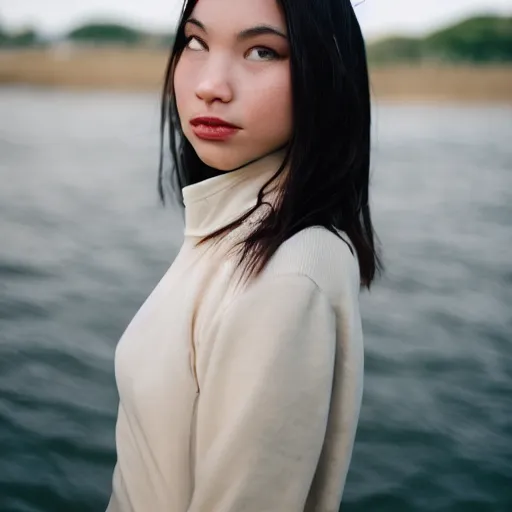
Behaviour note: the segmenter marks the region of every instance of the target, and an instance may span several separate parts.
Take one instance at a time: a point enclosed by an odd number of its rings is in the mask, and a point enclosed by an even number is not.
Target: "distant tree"
[[[419,39],[404,37],[393,36],[381,40],[374,44],[368,45],[368,57],[371,62],[378,63],[387,63],[399,60],[399,61],[416,62],[420,61],[422,57],[422,43]]]
[[[21,47],[27,47],[34,46],[43,44],[37,32],[32,28],[26,28],[13,33],[7,31],[0,27],[0,46],[5,47],[10,47],[14,48]]]
[[[39,38],[37,33],[33,28],[28,28],[18,32],[14,34],[10,37],[10,45],[17,47],[23,47],[34,46],[39,43]]]
[[[494,62],[512,62],[512,17],[487,16],[474,17],[432,33],[423,38],[390,37],[368,44],[368,56],[371,63],[376,64],[395,62],[404,62],[411,63],[425,61],[471,62],[475,63]]]
[[[8,33],[4,31],[3,27],[0,26],[0,46],[4,46],[10,41],[10,37]]]
[[[138,31],[129,27],[118,24],[110,23],[96,23],[82,26],[75,29],[68,34],[65,38],[73,41],[109,43],[137,44],[142,39],[143,35]]]
[[[3,22],[1,16],[0,17],[0,46],[4,45],[7,40],[9,39],[9,35],[8,34],[5,30],[3,26]]]
[[[512,61],[512,17],[480,16],[465,20],[458,24],[438,31],[428,36],[424,40],[425,54],[434,55],[440,58],[448,60],[478,62],[501,61]]]

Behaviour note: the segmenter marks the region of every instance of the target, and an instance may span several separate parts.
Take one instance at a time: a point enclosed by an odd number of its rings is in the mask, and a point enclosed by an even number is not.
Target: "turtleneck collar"
[[[265,183],[276,173],[284,158],[283,152],[279,152],[266,157],[240,169],[222,174],[185,187],[182,190],[185,207],[185,236],[194,237],[204,237],[234,221],[256,205],[258,193]],[[266,191],[265,200],[271,202],[272,195],[283,181],[286,170],[276,180],[271,183]]]

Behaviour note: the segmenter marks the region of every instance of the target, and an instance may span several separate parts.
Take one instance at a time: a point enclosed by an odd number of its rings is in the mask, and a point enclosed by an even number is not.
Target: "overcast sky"
[[[16,28],[32,24],[48,35],[61,33],[83,22],[94,19],[113,19],[150,29],[169,31],[174,26],[183,0],[19,0],[0,0],[0,23]],[[356,12],[366,35],[373,37],[392,32],[420,34],[444,24],[450,23],[468,15],[481,12],[494,12],[512,14],[512,0],[352,0],[356,8]]]

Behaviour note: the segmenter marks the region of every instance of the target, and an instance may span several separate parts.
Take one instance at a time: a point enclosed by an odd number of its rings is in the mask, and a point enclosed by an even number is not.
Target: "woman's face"
[[[289,141],[292,129],[292,106],[289,56],[290,50],[284,16],[275,0],[199,0],[185,27],[185,36],[188,42],[175,69],[174,83],[177,107],[183,132],[202,161],[213,168],[226,171],[234,169],[279,149]],[[196,118],[219,118],[237,127],[233,129],[212,126],[212,120]]]

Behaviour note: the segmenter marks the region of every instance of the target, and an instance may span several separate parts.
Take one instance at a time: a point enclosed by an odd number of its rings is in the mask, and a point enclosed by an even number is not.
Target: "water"
[[[512,511],[512,153],[512,107],[413,105],[387,104],[374,109],[373,212],[376,228],[385,249],[386,275],[361,297],[366,346],[366,384],[359,431],[342,511]],[[181,243],[181,221],[173,210],[159,208],[156,191],[158,96],[148,94],[78,93],[2,88],[0,98],[0,512],[84,512],[104,510],[111,488],[111,473],[115,462],[114,435],[117,403],[113,364],[114,347],[128,322],[171,263]]]

